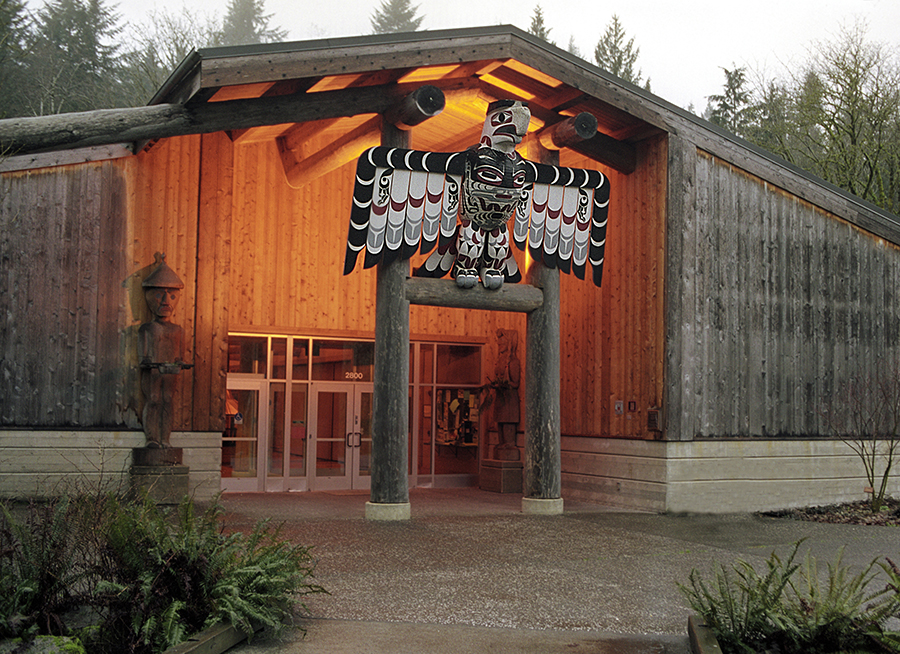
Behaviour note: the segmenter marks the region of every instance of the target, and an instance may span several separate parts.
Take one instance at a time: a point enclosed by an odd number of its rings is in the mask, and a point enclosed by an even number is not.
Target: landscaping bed
[[[811,507],[782,510],[762,513],[766,516],[827,523],[840,524],[900,526],[900,500],[890,498],[886,498],[881,511],[877,513],[872,513],[869,500]]]

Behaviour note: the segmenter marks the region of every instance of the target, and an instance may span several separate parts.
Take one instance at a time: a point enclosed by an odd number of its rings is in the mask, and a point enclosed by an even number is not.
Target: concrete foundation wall
[[[60,431],[38,430],[1,430],[0,435],[0,498],[42,497],[55,496],[67,492],[91,491],[101,487],[112,489],[128,487],[132,448],[144,446],[145,438],[141,432],[125,431]],[[209,501],[218,493],[220,486],[221,434],[206,432],[178,432],[171,435],[172,446],[184,448],[184,464],[190,467],[189,488],[194,498],[200,501]]]
[[[864,499],[868,497],[864,490],[867,485],[861,460],[843,442],[836,440],[719,440],[684,442],[641,441],[564,437],[562,441],[563,497],[597,502],[623,508],[652,511],[722,513],[770,510]],[[900,474],[900,470],[892,477],[888,493],[900,497]]]
[[[655,441],[564,436],[561,443],[562,487],[563,498],[600,503],[619,508],[665,512],[667,470],[666,465],[666,443]]]
[[[838,440],[763,440],[741,441],[716,440],[668,443],[667,511],[679,512],[723,513],[779,509],[867,499],[865,489],[867,485],[862,461],[846,444]],[[900,495],[900,471],[895,471],[887,492],[895,496]]]

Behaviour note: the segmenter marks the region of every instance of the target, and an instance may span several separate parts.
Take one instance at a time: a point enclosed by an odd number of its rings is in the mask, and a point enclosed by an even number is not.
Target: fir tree
[[[545,26],[543,11],[541,5],[537,4],[535,7],[528,32],[536,37],[555,45],[555,43],[549,39],[551,29]]]
[[[598,42],[594,52],[596,63],[602,68],[623,79],[636,85],[641,85],[642,72],[634,69],[641,49],[634,47],[634,38],[626,40],[626,33],[617,15],[613,15],[604,34]],[[649,89],[649,79],[644,86]]]
[[[221,31],[216,37],[215,44],[225,46],[275,42],[284,40],[287,34],[284,30],[269,27],[269,21],[272,15],[264,13],[264,0],[230,0]]]
[[[416,17],[418,5],[414,7],[410,6],[410,0],[382,0],[380,7],[370,19],[373,34],[379,34],[417,31],[424,17]]]
[[[119,91],[119,66],[117,60],[119,46],[113,41],[119,35],[118,16],[101,0],[48,0],[36,17],[34,28],[27,44],[28,50],[26,70],[29,81],[27,113],[39,115],[121,106],[124,100]]]
[[[0,0],[0,119],[16,115],[22,104],[21,93],[25,86],[24,74],[25,44],[27,23],[24,2],[20,0]]]
[[[723,93],[708,96],[712,105],[709,117],[710,121],[727,129],[738,135],[744,135],[745,129],[749,122],[751,93],[746,88],[746,69],[742,67],[737,67],[731,70],[721,67],[726,77]]]

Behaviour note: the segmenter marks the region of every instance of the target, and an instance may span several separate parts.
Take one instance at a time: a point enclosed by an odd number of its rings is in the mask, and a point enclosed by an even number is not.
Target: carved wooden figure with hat
[[[159,265],[142,283],[147,304],[153,317],[151,321],[142,324],[139,329],[139,344],[141,375],[141,386],[145,402],[142,420],[148,448],[169,448],[174,415],[173,406],[180,371],[193,366],[183,362],[184,342],[184,329],[172,322],[172,316],[184,285],[178,276],[165,261],[165,254],[158,255]]]

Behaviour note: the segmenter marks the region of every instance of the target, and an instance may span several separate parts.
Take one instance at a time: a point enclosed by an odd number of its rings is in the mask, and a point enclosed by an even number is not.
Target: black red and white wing
[[[437,246],[451,243],[456,233],[460,186],[465,164],[465,153],[436,153],[380,146],[366,150],[358,160],[345,261],[344,274],[349,274],[355,267],[360,251],[365,250],[364,268],[369,268],[381,262],[390,262],[399,257],[409,258],[417,249],[426,254]]]
[[[573,273],[580,279],[584,279],[587,263],[591,265],[593,282],[597,287],[601,285],[604,256],[609,198],[609,180],[599,171],[561,167],[525,161],[528,171],[527,181],[533,184],[517,208],[513,230],[513,240],[521,250],[528,248],[531,256],[549,266]]]

